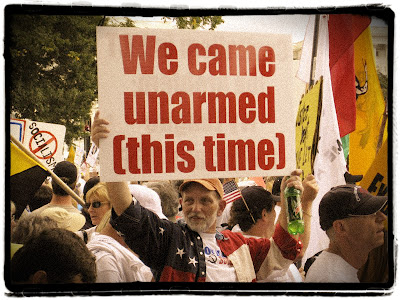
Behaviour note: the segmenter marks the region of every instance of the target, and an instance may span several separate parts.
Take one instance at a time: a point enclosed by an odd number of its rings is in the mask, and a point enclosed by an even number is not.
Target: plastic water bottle
[[[304,223],[301,203],[300,190],[296,189],[293,187],[286,187],[284,191],[285,202],[287,217],[288,231],[291,235],[295,235],[300,234],[304,232]]]

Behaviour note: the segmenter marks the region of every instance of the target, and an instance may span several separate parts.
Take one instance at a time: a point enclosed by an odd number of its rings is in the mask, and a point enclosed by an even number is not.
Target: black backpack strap
[[[86,231],[87,230],[82,230],[83,238],[83,239],[85,243],[86,245],[88,241],[88,235]]]

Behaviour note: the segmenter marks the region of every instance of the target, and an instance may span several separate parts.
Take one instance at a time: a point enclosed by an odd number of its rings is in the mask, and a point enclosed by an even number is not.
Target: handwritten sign
[[[295,167],[295,125],[297,105],[292,96],[292,47],[290,35],[231,33],[204,31],[97,27],[97,45],[99,108],[102,117],[109,121],[110,136],[100,141],[100,166],[102,181],[179,179],[188,178],[216,178],[279,175],[288,175]]]
[[[319,122],[321,107],[321,99],[320,95],[321,91],[321,79],[309,90],[301,100],[298,109],[296,121],[296,167],[303,170],[302,176],[305,177],[309,174],[313,174],[313,167],[317,148],[319,132]]]

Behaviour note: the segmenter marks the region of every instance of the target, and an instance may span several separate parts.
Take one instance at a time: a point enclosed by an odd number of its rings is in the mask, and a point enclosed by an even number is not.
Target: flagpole
[[[378,153],[380,148],[381,148],[383,140],[384,130],[386,126],[387,119],[388,118],[387,103],[387,102],[385,98],[385,110],[383,114],[383,118],[381,124],[379,135],[379,137],[376,150],[376,154]]]
[[[50,173],[51,176],[54,181],[63,188],[64,192],[65,191],[81,205],[84,206],[85,202],[66,184],[52,171],[43,165],[41,161],[34,155],[28,150],[25,147],[22,143],[10,134],[11,139],[13,143],[17,145],[20,149],[21,150],[41,166]]]
[[[314,72],[314,66],[315,62],[314,62],[317,52],[318,45],[319,29],[319,25],[320,15],[316,15],[315,18],[314,30],[313,41],[313,46],[311,60],[310,77],[309,86],[310,89],[313,84],[314,84],[314,80],[313,76]]]
[[[246,207],[246,208],[248,211],[252,219],[254,224],[256,224],[256,222],[251,212],[251,211],[248,206],[245,199],[242,195],[240,188],[239,190],[240,194],[243,201]]]

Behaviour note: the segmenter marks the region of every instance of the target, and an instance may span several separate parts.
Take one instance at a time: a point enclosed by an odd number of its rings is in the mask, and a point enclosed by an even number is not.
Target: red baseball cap
[[[180,185],[179,190],[182,194],[182,192],[190,183],[194,182],[198,183],[202,185],[207,189],[211,191],[215,190],[223,200],[224,193],[223,186],[221,182],[218,178],[213,178],[211,179],[196,179],[184,180],[182,184]]]

